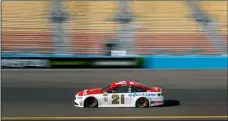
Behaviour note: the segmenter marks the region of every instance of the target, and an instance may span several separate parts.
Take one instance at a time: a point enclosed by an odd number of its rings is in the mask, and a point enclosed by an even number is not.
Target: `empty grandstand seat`
[[[199,25],[190,18],[190,10],[186,4],[182,1],[133,1],[131,5],[132,9],[136,16],[136,20],[134,23],[141,26],[141,30],[136,32],[134,42],[135,43],[134,48],[136,48],[138,54],[152,54],[154,50],[162,49],[167,50],[167,53],[188,53],[188,51],[192,49],[199,50],[204,54],[215,54],[217,51],[210,41],[209,41],[201,30]],[[40,53],[53,53],[52,31],[51,30],[52,25],[48,19],[48,10],[49,6],[47,1],[2,1],[2,52],[17,52],[27,48],[36,48],[34,50]],[[67,35],[71,52],[77,54],[100,54],[104,53],[103,44],[106,40],[115,39],[119,25],[118,23],[110,21],[112,17],[114,17],[118,4],[114,1],[67,1],[65,4],[66,10],[69,14],[70,18],[67,22]],[[202,8],[210,14],[215,15],[221,25],[219,31],[224,38],[224,39],[227,44],[227,16],[226,1],[208,1],[206,2],[202,2]]]

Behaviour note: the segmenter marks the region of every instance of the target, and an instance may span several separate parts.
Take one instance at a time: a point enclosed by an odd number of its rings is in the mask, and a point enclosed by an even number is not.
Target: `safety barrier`
[[[48,54],[44,55],[38,54],[6,54],[2,53],[2,67],[5,68],[111,68],[131,68],[152,69],[175,70],[198,69],[228,69],[228,56],[217,56],[189,55],[177,56],[173,55],[167,56],[169,55],[159,56],[124,56],[120,57],[116,56],[115,57],[111,56],[91,55],[58,55]]]
[[[202,56],[196,55],[198,56],[189,55],[186,56],[151,56],[145,57],[144,64],[146,65],[145,68],[148,69],[174,69],[174,70],[178,69],[182,70],[191,69],[228,69],[228,64],[227,66],[228,60],[227,56]]]
[[[122,57],[119,56],[113,57],[114,56],[89,55],[88,56],[84,55],[65,55],[57,54],[59,55],[48,54],[42,55],[44,54],[3,54],[2,57],[2,68],[53,68],[70,68],[74,69],[81,68],[109,68],[111,69],[116,68],[120,69],[133,68],[143,68],[144,66],[144,59],[141,57],[136,56]]]

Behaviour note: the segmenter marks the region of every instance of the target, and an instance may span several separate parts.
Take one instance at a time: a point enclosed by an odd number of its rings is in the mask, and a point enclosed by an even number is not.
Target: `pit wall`
[[[3,53],[1,58],[2,62],[1,67],[6,68],[70,68],[74,69],[81,68],[108,68],[112,69],[117,68],[121,69],[132,68],[139,69],[172,70],[176,70],[203,69],[201,70],[210,69],[228,69],[228,59],[227,55],[225,56],[201,55],[184,55],[176,56],[178,55],[146,56],[117,56],[112,56],[90,55],[81,55],[83,56],[75,55],[57,55],[49,54],[45,55],[41,54],[34,54],[30,55],[26,54],[7,54]]]
[[[228,69],[228,64],[227,66],[228,60],[227,56],[148,56],[144,58],[144,65],[146,69],[176,69],[197,69]]]

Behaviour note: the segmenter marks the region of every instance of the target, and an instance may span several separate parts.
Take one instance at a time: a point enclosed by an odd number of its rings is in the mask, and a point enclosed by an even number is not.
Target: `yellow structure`
[[[141,30],[136,35],[136,47],[141,49],[143,53],[148,53],[145,48],[171,47],[178,48],[193,48],[199,45],[200,47],[209,49],[212,48],[210,44],[204,36],[199,26],[191,18],[191,11],[185,3],[184,1],[133,1],[131,5],[133,11],[137,17],[135,23],[141,27]],[[20,43],[26,44],[27,43],[37,43],[36,41],[44,42],[37,45],[36,46],[46,46],[47,49],[52,44],[45,45],[45,43],[51,42],[51,35],[50,31],[51,23],[49,22],[48,15],[49,2],[45,1],[2,1],[2,21],[3,43],[3,53],[5,48],[8,50],[13,50],[6,48],[20,47]],[[115,35],[118,25],[117,23],[107,20],[112,18],[114,15],[118,6],[116,1],[69,1],[65,3],[66,9],[70,15],[70,19],[68,22],[69,38],[76,48],[79,46],[89,48],[101,48],[101,42],[104,40],[109,39],[109,36]],[[203,9],[205,10],[217,20],[219,25],[221,34],[227,37],[227,1],[210,1],[201,3]],[[14,37],[15,33],[19,34],[21,36]],[[38,37],[44,34],[46,37],[40,38]],[[87,52],[94,53],[95,51],[85,51]],[[98,53],[102,51],[96,51]]]
[[[3,1],[2,4],[2,26],[3,32],[6,31],[48,31],[48,29],[50,26],[48,22],[49,22],[47,16],[48,18],[48,2],[40,1]]]

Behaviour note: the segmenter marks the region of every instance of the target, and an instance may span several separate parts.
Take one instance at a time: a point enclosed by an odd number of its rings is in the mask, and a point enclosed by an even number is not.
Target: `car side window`
[[[132,86],[131,88],[131,92],[146,92],[147,90],[143,88]]]
[[[122,86],[118,87],[112,89],[107,93],[128,93],[129,91],[129,87],[127,86]]]

